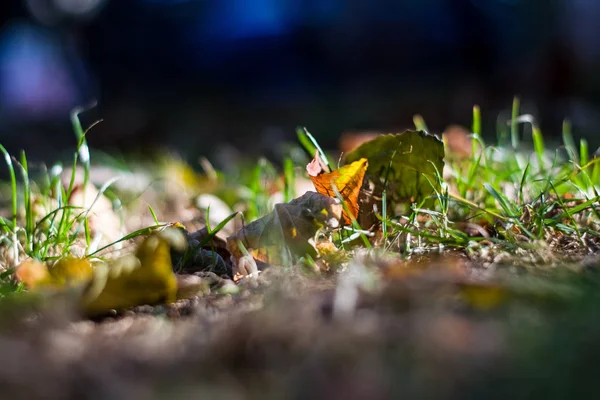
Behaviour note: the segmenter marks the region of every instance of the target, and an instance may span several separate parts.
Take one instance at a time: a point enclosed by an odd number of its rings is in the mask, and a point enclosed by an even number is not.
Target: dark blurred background
[[[68,114],[71,108],[97,100],[99,106],[83,115],[84,125],[101,118],[105,120],[90,133],[89,140],[94,147],[124,151],[148,151],[163,146],[179,149],[185,156],[209,155],[227,145],[245,152],[278,154],[280,142],[294,139],[296,125],[305,125],[325,146],[334,147],[341,132],[355,130],[400,130],[411,126],[413,113],[421,113],[432,131],[439,132],[452,122],[470,126],[473,103],[482,107],[486,135],[495,136],[497,123],[507,119],[513,95],[521,96],[524,111],[538,116],[544,133],[559,139],[563,117],[571,118],[576,136],[584,136],[597,147],[596,129],[600,127],[600,44],[600,2],[596,0],[243,0],[4,0],[1,5],[0,54],[0,141],[11,149],[25,148],[35,157],[47,159],[74,145]]]

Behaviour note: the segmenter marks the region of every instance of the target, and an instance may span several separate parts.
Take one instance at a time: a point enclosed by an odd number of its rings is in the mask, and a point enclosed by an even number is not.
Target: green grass
[[[534,116],[520,114],[520,101],[514,98],[511,118],[498,128],[496,144],[484,143],[480,108],[474,105],[471,131],[471,155],[466,157],[447,152],[445,171],[437,171],[431,197],[419,203],[399,205],[390,203],[386,176],[378,215],[382,241],[371,241],[375,234],[359,226],[356,220],[337,235],[335,243],[345,252],[358,247],[377,247],[409,257],[416,253],[460,250],[475,258],[500,254],[516,255],[524,252],[549,251],[558,260],[570,257],[576,258],[592,251],[599,238],[600,214],[598,210],[600,175],[599,159],[591,158],[586,140],[575,143],[569,121],[565,120],[562,129],[562,143],[549,149]],[[0,282],[12,284],[10,271],[24,258],[52,261],[71,253],[75,245],[84,247],[86,256],[95,258],[114,245],[163,227],[154,208],[149,207],[154,223],[133,232],[111,243],[98,246],[91,235],[87,217],[90,210],[69,205],[68,200],[76,186],[76,169],[83,170],[84,185],[90,180],[91,158],[86,139],[89,129],[84,131],[78,117],[82,109],[73,111],[72,118],[77,144],[73,155],[71,175],[65,187],[61,181],[63,167],[60,163],[33,173],[24,151],[15,159],[0,145],[9,174],[10,202],[7,215],[0,219],[0,242],[5,254]],[[250,168],[240,165],[229,175],[212,170],[210,191],[241,211],[247,223],[271,212],[275,200],[287,202],[302,193],[295,193],[296,182],[304,172],[305,161],[299,158],[296,149],[294,155],[284,159],[281,168],[263,157]],[[317,154],[325,164],[333,168],[328,156],[308,130],[300,127],[297,132],[300,145],[307,153],[306,162]],[[413,118],[417,129],[428,129],[424,118],[418,115]],[[96,199],[108,191],[115,181],[110,180],[100,187]],[[234,213],[214,229],[209,228],[210,238],[238,213]],[[121,204],[117,194],[110,192],[115,204]]]
[[[342,273],[336,283],[294,275],[299,270],[310,276],[321,272],[320,259],[304,256],[299,268],[281,268],[257,283],[234,286],[240,296],[221,298],[220,290],[199,294],[207,299],[180,308],[152,308],[155,325],[149,325],[149,314],[138,320],[128,312],[126,329],[104,329],[88,333],[101,324],[63,325],[53,312],[48,319],[27,301],[57,305],[49,296],[34,299],[20,294],[26,289],[13,279],[14,266],[27,257],[50,262],[83,246],[86,257],[99,257],[118,243],[146,235],[171,223],[161,222],[172,203],[160,206],[143,200],[120,201],[122,193],[115,188],[110,197],[127,218],[149,213],[148,225],[111,242],[96,247],[88,221],[89,210],[67,203],[76,186],[75,166],[84,171],[84,181],[92,180],[91,154],[76,112],[72,118],[77,140],[72,162],[73,171],[64,183],[62,164],[35,168],[23,152],[15,159],[0,145],[8,172],[6,203],[0,223],[0,296],[19,301],[2,301],[4,322],[15,326],[5,332],[9,346],[26,349],[27,368],[50,366],[47,372],[34,371],[37,380],[57,378],[56,365],[65,365],[71,377],[74,364],[90,368],[86,356],[56,363],[56,354],[71,354],[51,350],[52,362],[48,363],[47,351],[35,351],[48,342],[68,350],[70,342],[96,352],[98,343],[110,351],[98,358],[99,366],[134,363],[125,348],[142,334],[160,339],[139,347],[147,365],[140,376],[127,376],[117,384],[152,385],[161,377],[182,377],[173,390],[189,386],[189,364],[211,372],[205,382],[192,377],[199,389],[222,394],[223,383],[236,382],[235,391],[254,393],[305,393],[308,381],[318,394],[353,388],[356,382],[370,393],[412,393],[437,396],[485,397],[484,393],[506,398],[518,393],[558,398],[595,389],[596,336],[600,331],[596,316],[600,303],[598,258],[577,270],[568,264],[599,250],[599,204],[600,168],[585,140],[575,143],[568,120],[562,126],[562,142],[550,146],[532,115],[520,115],[519,99],[514,100],[511,119],[499,126],[494,144],[484,142],[493,132],[482,132],[481,109],[473,107],[470,156],[447,153],[445,169],[431,178],[432,195],[416,203],[394,204],[388,166],[377,211],[380,232],[365,231],[356,221],[331,235],[342,256],[329,271]],[[204,174],[176,167],[190,183],[189,197],[210,192],[226,202],[233,211],[219,223],[210,223],[213,205],[205,211],[206,231],[196,248],[209,244],[239,213],[249,222],[270,213],[276,201],[287,202],[295,198],[308,161],[317,154],[333,169],[336,157],[325,153],[313,135],[303,128],[297,132],[304,154],[296,147],[280,166],[263,158],[255,162],[233,161],[228,173],[217,171],[203,160]],[[435,259],[422,269],[422,253],[446,254],[459,251],[473,261],[473,268],[457,276],[447,273],[453,266],[453,257]],[[182,352],[181,362],[164,364],[161,343],[195,351]],[[170,323],[167,311],[182,317],[192,312],[201,323]],[[485,274],[472,274],[481,264],[503,264],[512,268],[486,270]],[[99,185],[100,197],[118,182],[109,180]],[[103,374],[93,374],[99,387],[110,387]],[[416,128],[428,129],[423,116],[413,118]],[[198,345],[206,330],[225,333],[211,336]],[[48,324],[49,340],[35,330]],[[402,276],[402,272],[418,269],[420,275]],[[157,186],[170,178],[152,176]],[[242,241],[237,241],[242,254],[250,255]],[[28,320],[26,324],[16,324],[15,314]],[[120,346],[104,346],[104,340],[111,340]],[[370,247],[378,251],[358,252],[354,250]],[[188,369],[174,374],[173,365]],[[418,260],[414,262],[398,262],[398,258]],[[551,379],[519,379],[526,376]],[[185,253],[182,264],[193,254]],[[22,335],[22,328],[35,333]]]
[[[472,151],[470,157],[462,157],[447,151],[445,171],[438,171],[432,196],[422,202],[394,208],[390,206],[385,182],[378,216],[384,242],[380,245],[388,250],[402,253],[408,256],[415,252],[457,249],[476,257],[492,249],[494,253],[516,254],[522,251],[549,251],[558,260],[581,257],[593,251],[599,238],[600,215],[598,209],[600,178],[599,158],[590,159],[590,152],[586,140],[582,138],[578,147],[574,142],[569,121],[565,120],[562,129],[562,143],[556,143],[556,148],[549,148],[534,115],[520,114],[520,99],[514,97],[510,119],[498,125],[497,144],[485,144],[483,137],[480,108],[474,105],[471,132]],[[313,136],[304,128],[297,130],[299,141],[310,157],[317,153],[328,166],[328,158]],[[428,130],[423,116],[415,115],[414,120],[415,127],[420,130]],[[356,238],[361,230],[353,221],[352,238]],[[429,207],[431,198],[435,206]]]
[[[79,114],[85,110],[77,109],[72,112],[71,118],[77,141],[77,146],[73,156],[71,174],[66,188],[61,181],[63,166],[58,162],[49,169],[44,166],[37,173],[37,180],[32,180],[26,153],[22,150],[18,160],[14,157],[0,144],[0,148],[10,177],[10,213],[8,217],[0,217],[0,242],[5,257],[0,262],[2,269],[0,276],[0,297],[22,289],[22,285],[15,283],[12,278],[15,267],[24,259],[30,258],[45,262],[51,262],[64,256],[72,254],[74,246],[83,247],[85,256],[94,257],[103,250],[109,248],[122,241],[135,238],[166,225],[158,224],[131,233],[99,249],[95,247],[91,237],[88,217],[90,210],[98,199],[105,194],[115,180],[110,180],[100,187],[96,196],[89,208],[76,207],[68,204],[68,200],[76,188],[76,173],[79,167],[83,170],[83,182],[78,183],[84,187],[88,184],[91,166],[89,149],[87,145],[86,136],[91,127],[84,131],[79,120]],[[21,179],[19,182],[15,170],[19,170]]]
[[[415,252],[440,251],[449,248],[463,250],[474,256],[492,249],[497,253],[515,254],[517,250],[534,251],[549,247],[556,259],[577,258],[593,250],[594,244],[599,238],[598,187],[600,183],[600,166],[597,159],[590,160],[587,142],[583,138],[578,147],[574,144],[569,121],[563,123],[563,143],[554,149],[547,148],[542,132],[533,115],[520,115],[520,101],[516,97],[513,102],[511,120],[505,121],[510,133],[510,142],[506,140],[506,127],[499,127],[498,143],[491,145],[484,143],[481,130],[481,110],[474,105],[471,137],[472,145],[471,157],[462,157],[447,152],[445,172],[438,171],[436,185],[432,181],[434,207],[424,207],[426,201],[395,211],[390,209],[384,187],[380,219],[385,248],[409,255]],[[414,119],[415,128],[426,131],[427,126],[422,116],[416,115]],[[314,143],[301,140],[309,154],[316,147]],[[531,132],[531,141],[522,136],[525,131]]]
[[[433,193],[437,205],[432,209],[425,209],[413,204],[411,214],[386,217],[386,225],[396,226],[387,235],[393,242],[412,234],[412,242],[417,242],[420,247],[451,247],[479,251],[485,246],[505,251],[513,251],[517,248],[530,250],[536,248],[536,243],[547,242],[558,255],[567,255],[566,248],[557,245],[555,239],[562,236],[568,242],[578,242],[581,254],[589,250],[589,241],[597,240],[599,217],[597,208],[599,198],[597,188],[599,184],[597,159],[589,160],[587,144],[583,139],[577,152],[573,143],[569,123],[565,122],[563,130],[564,145],[556,149],[547,149],[542,133],[534,117],[529,115],[519,115],[519,100],[515,98],[511,120],[506,122],[511,128],[511,145],[484,145],[480,132],[480,110],[475,106],[473,112],[472,157],[462,158],[447,153],[445,177],[438,175],[438,186],[447,189]],[[488,235],[471,237],[459,226],[467,222],[478,226],[481,232],[488,231]],[[528,144],[520,135],[521,125],[529,125],[532,137]]]

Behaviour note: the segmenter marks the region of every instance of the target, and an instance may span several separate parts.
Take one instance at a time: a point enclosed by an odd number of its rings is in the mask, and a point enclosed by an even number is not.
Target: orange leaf
[[[317,192],[324,195],[335,198],[334,185],[338,190],[347,206],[348,210],[356,220],[358,216],[359,207],[358,200],[359,194],[368,164],[367,158],[363,158],[329,173],[325,173],[317,153],[314,160],[307,165],[307,171],[312,182]],[[350,216],[344,210],[343,215],[343,221],[345,225],[350,225],[352,220]]]

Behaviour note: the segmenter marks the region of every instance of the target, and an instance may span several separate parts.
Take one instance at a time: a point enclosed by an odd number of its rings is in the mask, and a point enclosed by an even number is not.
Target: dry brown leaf
[[[309,242],[320,228],[325,227],[333,229],[338,227],[342,212],[342,207],[338,200],[313,192],[307,192],[302,196],[287,203],[276,204],[273,212],[249,224],[227,239],[228,248],[238,269],[240,260],[245,263],[251,261],[244,258],[245,254],[240,247],[239,242],[248,250],[274,248],[275,252],[269,253],[270,261],[281,262],[278,258],[287,247],[292,253],[302,256],[307,253],[314,254],[315,250],[313,245]]]

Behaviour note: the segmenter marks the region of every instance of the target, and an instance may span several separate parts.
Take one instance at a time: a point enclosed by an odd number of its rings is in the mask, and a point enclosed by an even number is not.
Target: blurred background
[[[393,131],[412,127],[412,114],[421,113],[432,132],[440,132],[453,123],[470,126],[473,104],[481,105],[486,136],[495,137],[497,125],[507,120],[513,95],[521,96],[524,112],[536,114],[545,133],[559,140],[563,118],[570,117],[576,137],[587,137],[593,147],[600,144],[595,132],[600,126],[600,44],[600,2],[593,0],[195,0],[3,0],[0,6],[0,140],[11,152],[24,147],[32,158],[50,159],[75,145],[68,113],[75,106],[97,102],[97,107],[82,116],[85,126],[101,118],[105,120],[90,132],[89,141],[93,147],[109,150],[147,152],[166,147],[179,150],[186,157],[241,152],[278,156],[285,141],[295,141],[295,126],[304,125],[327,147],[335,147],[341,132],[367,130]]]

